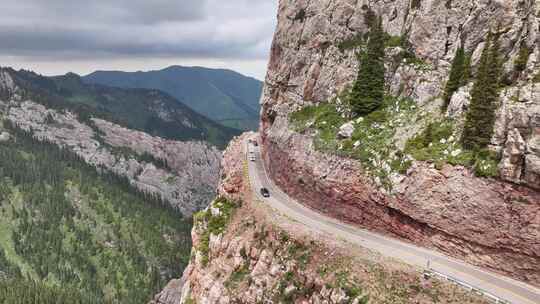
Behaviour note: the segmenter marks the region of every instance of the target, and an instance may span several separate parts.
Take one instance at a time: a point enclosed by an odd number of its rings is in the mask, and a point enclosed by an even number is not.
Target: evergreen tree
[[[515,71],[520,72],[524,71],[526,68],[529,57],[531,52],[527,45],[523,42],[520,48],[518,56],[514,63],[514,65]]]
[[[460,46],[457,51],[453,60],[451,67],[449,78],[446,84],[444,95],[443,111],[446,111],[453,95],[459,88],[462,84],[465,70],[465,63],[466,57],[465,52],[463,46]]]
[[[369,38],[366,49],[360,54],[360,67],[357,78],[353,86],[350,97],[353,112],[358,115],[366,115],[374,111],[381,106],[384,97],[385,73],[384,61],[385,49],[385,34],[382,25],[382,20],[380,17],[375,24],[370,29]]]
[[[465,55],[464,65],[463,70],[463,74],[461,84],[462,86],[467,84],[469,81],[472,75],[471,67],[472,53],[470,52],[466,52]]]
[[[471,103],[467,114],[463,133],[462,142],[465,148],[470,149],[478,150],[486,147],[489,143],[493,133],[494,123],[496,118],[495,111],[497,107],[498,97],[498,92],[502,70],[502,61],[500,53],[500,45],[498,40],[498,36],[490,33],[483,52],[481,56],[478,70],[471,95]]]

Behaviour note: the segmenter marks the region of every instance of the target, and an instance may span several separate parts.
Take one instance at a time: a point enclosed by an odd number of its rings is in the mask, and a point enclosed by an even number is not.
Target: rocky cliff
[[[131,130],[101,119],[82,120],[73,112],[55,110],[30,100],[26,100],[21,97],[21,90],[14,82],[8,72],[2,71],[0,75],[0,92],[5,92],[0,97],[0,106],[4,118],[20,128],[29,132],[39,139],[54,143],[73,151],[88,163],[109,170],[125,177],[141,191],[156,194],[189,217],[194,212],[204,208],[215,195],[215,189],[219,179],[221,152],[207,143],[196,141],[182,141],[168,140],[146,134],[140,131]]]
[[[536,285],[540,285],[540,120],[539,46],[540,2],[524,0],[471,1],[405,0],[381,1],[331,0],[281,1],[279,7],[279,22],[273,45],[262,101],[262,136],[265,162],[275,182],[290,195],[309,206],[345,221],[442,251],[453,256]],[[434,162],[405,155],[408,167],[396,169],[392,164],[405,148],[408,141],[422,132],[428,124],[442,125],[450,120],[454,128],[448,137],[439,139],[445,146],[444,155],[460,156],[464,153],[452,144],[459,135],[470,100],[471,83],[462,87],[453,95],[447,112],[440,112],[444,87],[449,75],[451,62],[461,41],[471,57],[473,69],[477,65],[489,31],[497,29],[500,34],[501,49],[504,59],[504,85],[501,89],[494,134],[489,149],[498,155],[490,178],[479,177],[471,167],[454,162]],[[388,112],[394,119],[382,125],[368,126],[360,120],[350,122],[351,132],[369,132],[365,140],[358,140],[350,150],[369,151],[369,159],[356,159],[341,151],[347,149],[347,140],[322,138],[336,144],[329,149],[321,145],[321,131],[311,126],[320,122],[308,121],[300,129],[291,122],[291,115],[304,107],[329,103],[341,107],[340,95],[354,80],[358,71],[357,48],[352,47],[368,30],[366,19],[370,11],[382,17],[383,29],[392,37],[407,41],[407,45],[388,43],[386,50],[386,72],[387,94],[413,103],[404,111],[400,104]],[[386,133],[388,138],[381,138],[384,147],[373,148],[373,137],[378,138]],[[525,61],[519,72],[516,67],[517,61]],[[481,164],[482,169],[489,169],[487,164]],[[409,59],[401,56],[405,50]]]
[[[192,233],[193,243],[191,262],[181,279],[171,281],[167,287],[154,298],[153,304],[204,303],[486,303],[483,299],[465,292],[454,286],[431,279],[425,279],[413,268],[390,259],[386,259],[365,249],[358,248],[327,235],[310,232],[302,225],[272,211],[263,203],[253,198],[246,175],[244,141],[253,134],[247,134],[231,143],[224,156],[224,168],[219,190],[219,197],[204,211],[196,215]]]

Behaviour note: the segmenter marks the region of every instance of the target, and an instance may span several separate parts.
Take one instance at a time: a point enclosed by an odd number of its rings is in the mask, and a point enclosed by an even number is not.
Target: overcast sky
[[[2,0],[0,24],[0,65],[29,69],[45,75],[55,75],[74,72],[84,75],[95,70],[119,70],[130,71],[160,69],[172,65],[197,65],[232,69],[260,79],[264,78],[270,45],[275,26],[278,0]]]

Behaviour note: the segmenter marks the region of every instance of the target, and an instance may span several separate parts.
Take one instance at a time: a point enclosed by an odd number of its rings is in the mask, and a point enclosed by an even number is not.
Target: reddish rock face
[[[273,43],[269,69],[263,94],[261,132],[264,160],[272,178],[287,193],[310,207],[347,222],[439,250],[447,254],[540,286],[540,197],[539,190],[540,154],[538,130],[540,113],[540,86],[531,81],[531,76],[540,73],[540,49],[537,42],[539,22],[535,15],[540,9],[540,3],[505,0],[479,3],[463,0],[453,0],[450,9],[441,1],[423,0],[418,8],[410,8],[410,1],[365,1],[325,0],[302,1],[282,0],[279,7],[278,26]],[[465,48],[473,54],[473,64],[477,61],[483,47],[483,41],[493,20],[504,20],[506,31],[501,37],[502,51],[505,57],[505,72],[510,76],[520,47],[513,41],[522,41],[533,48],[526,70],[514,84],[501,93],[501,102],[491,146],[503,156],[502,166],[507,174],[500,180],[477,178],[467,168],[447,166],[439,171],[418,161],[394,188],[392,196],[378,189],[364,173],[359,162],[316,152],[310,138],[292,131],[288,119],[289,114],[307,105],[329,101],[355,78],[358,66],[354,51],[341,51],[337,46],[339,42],[366,32],[364,14],[367,4],[382,17],[385,30],[394,37],[407,34],[414,53],[430,67],[424,70],[398,62],[399,67],[386,70],[389,93],[411,98],[428,113],[439,108],[430,106],[442,93],[449,71],[449,65],[462,37],[466,37]],[[470,98],[468,94],[455,94],[450,109],[457,109],[452,118],[462,122]],[[294,18],[300,11],[306,12],[301,20]],[[521,138],[518,150],[514,148],[516,141],[511,138]]]
[[[273,179],[284,191],[309,207],[349,223],[406,240],[419,245],[437,249],[450,255],[540,286],[540,196],[538,192],[504,183],[476,178],[467,169],[448,166],[441,171],[435,170],[424,164],[418,164],[410,171],[410,175],[398,186],[396,198],[381,193],[362,175],[360,165],[353,161],[321,154],[309,149],[309,140],[299,135],[293,135],[287,148],[265,140],[265,161]]]

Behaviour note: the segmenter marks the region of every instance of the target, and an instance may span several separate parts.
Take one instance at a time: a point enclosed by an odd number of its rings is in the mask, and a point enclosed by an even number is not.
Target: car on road
[[[249,157],[249,160],[253,162],[257,161],[256,160],[255,155],[254,157],[253,155]]]
[[[270,194],[268,189],[266,188],[261,188],[260,191],[261,195],[266,198],[270,197]]]

